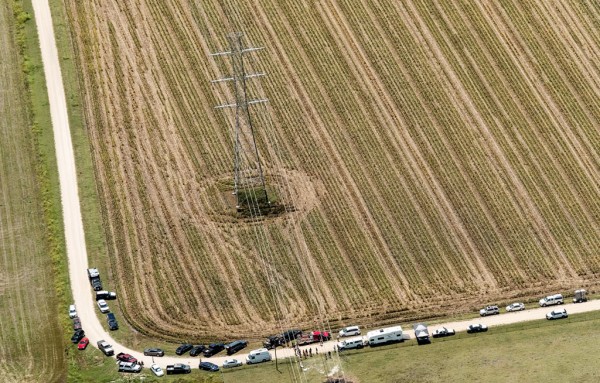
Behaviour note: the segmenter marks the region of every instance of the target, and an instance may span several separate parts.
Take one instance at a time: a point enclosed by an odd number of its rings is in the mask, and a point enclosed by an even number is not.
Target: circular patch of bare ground
[[[228,174],[206,179],[201,185],[199,192],[200,210],[196,218],[202,221],[207,220],[217,224],[227,226],[237,223],[245,223],[249,224],[258,222],[270,224],[302,219],[311,211],[325,191],[323,183],[301,171],[284,169],[279,169],[275,171],[267,171],[265,177],[265,183],[271,205],[261,204],[261,213],[258,217],[244,209],[237,209],[237,198],[233,193],[233,174]]]

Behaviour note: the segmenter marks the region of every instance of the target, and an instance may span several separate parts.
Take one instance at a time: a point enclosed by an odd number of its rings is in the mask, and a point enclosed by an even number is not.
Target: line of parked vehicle
[[[294,329],[268,337],[260,349],[252,350],[246,357],[246,365],[266,362],[271,360],[270,349],[290,345],[296,348],[315,343],[329,341],[332,335],[325,331],[305,331]],[[348,326],[340,330],[338,334],[339,338],[348,338],[337,343],[337,350],[341,352],[353,349],[361,349],[366,346],[372,347],[400,342],[411,338],[404,333],[401,326],[394,326],[370,331],[362,338],[360,326]],[[208,358],[225,350],[228,355],[232,355],[247,347],[248,342],[244,340],[238,340],[228,343],[214,343],[206,345],[181,344],[174,353],[179,356],[189,353],[192,357],[201,355]],[[98,269],[88,269],[88,274],[92,288],[96,291],[96,299],[99,310],[107,315],[108,326],[112,330],[118,329],[118,324],[106,301],[116,299],[116,293],[102,290]],[[74,334],[71,341],[78,344],[79,350],[85,350],[90,343],[83,330],[74,305],[70,305],[68,314],[73,320]],[[116,356],[119,372],[140,373],[143,367],[134,356],[119,352]],[[418,344],[431,343],[428,327],[425,323],[415,323],[413,329]],[[564,304],[564,298],[560,293],[541,298],[538,303],[542,307]],[[166,375],[191,373],[191,368],[188,364],[180,363],[166,366]],[[439,338],[456,335],[456,330],[444,327],[436,329],[430,336],[434,338]],[[500,314],[498,305],[489,305],[478,311],[481,317]],[[568,314],[565,309],[558,309],[545,314],[548,320],[567,318]],[[114,349],[105,341],[101,340],[97,342],[98,348],[107,356],[114,356]],[[469,334],[489,331],[485,324],[470,324],[466,331]],[[219,365],[206,361],[201,361],[198,369],[213,372],[219,371]],[[164,357],[164,350],[157,348],[144,349],[144,356]],[[573,303],[587,302],[586,290],[575,290]],[[231,368],[240,366],[244,363],[237,359],[232,358],[225,360],[221,368]],[[517,302],[506,306],[506,312],[515,312],[525,310],[524,303]],[[157,376],[161,376],[165,373],[158,364],[153,364],[149,369]]]

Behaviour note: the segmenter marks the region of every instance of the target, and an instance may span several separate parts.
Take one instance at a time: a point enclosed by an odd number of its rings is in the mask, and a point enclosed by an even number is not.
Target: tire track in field
[[[450,100],[455,106],[456,111],[459,113],[463,121],[464,126],[469,126],[474,125],[469,119],[471,112],[467,110],[464,99],[460,104],[457,100],[461,100],[462,96],[458,95],[458,93],[450,78],[456,79],[457,74],[451,70],[438,47],[431,46],[433,39],[426,26],[424,26],[423,21],[419,24],[419,18],[410,15],[408,10],[395,5],[397,11],[410,27],[409,29],[413,34],[415,41],[422,41],[423,46],[426,47],[432,61],[440,63],[437,70],[441,84],[445,89],[446,93],[451,96]],[[463,165],[459,158],[459,154],[446,139],[441,126],[436,125],[440,135],[444,143],[449,149],[451,153],[456,153],[453,158],[463,174],[463,178],[467,184],[470,191],[481,209],[481,213],[490,224],[497,238],[503,242],[503,248],[508,249],[506,242],[496,224],[480,192],[476,186],[473,177],[469,174],[477,174],[473,164]],[[490,262],[498,262],[494,259],[486,262],[486,268],[491,268]],[[515,258],[511,254],[507,254],[514,264]],[[481,251],[481,243],[478,250]]]
[[[471,121],[468,125],[477,126],[479,131],[483,136],[485,141],[493,145],[489,147],[482,145],[495,160],[508,176],[520,195],[527,196],[526,190],[500,148],[494,143],[496,142],[487,125],[484,119],[468,97],[469,92],[463,85],[455,72],[450,68],[454,68],[442,52],[438,42],[433,37],[430,33],[419,13],[411,3],[409,7],[415,17],[415,21],[421,25],[421,29],[430,46],[436,54],[436,58],[447,68],[447,75],[448,85],[452,87],[458,100],[461,100],[466,113]],[[552,245],[562,261],[559,271],[563,279],[568,275],[575,275],[567,257],[562,251],[554,239],[549,229],[542,219],[538,223],[543,230],[545,240]],[[516,255],[511,252],[506,238],[492,217],[490,212],[483,201],[479,201],[485,209],[487,218],[494,228],[509,256],[514,264],[517,266]],[[465,63],[460,59],[460,55],[452,48],[452,44],[446,40],[445,42],[453,52],[454,59],[463,67]],[[532,212],[536,212],[536,207],[528,200],[528,207]],[[438,9],[443,18],[446,14],[438,8]],[[444,19],[447,24],[453,25],[448,19]]]
[[[330,163],[334,164],[344,176],[343,181],[351,192],[351,200],[358,206],[360,206],[361,216],[367,209],[365,202],[360,198],[360,194],[357,186],[350,175],[349,171],[342,161],[341,156],[337,150],[335,145],[331,138],[323,128],[326,124],[321,118],[317,108],[312,101],[301,83],[297,82],[296,78],[301,78],[292,65],[288,57],[282,55],[280,65],[287,69],[291,74],[292,88],[295,94],[295,98],[302,101],[301,105],[306,108],[307,120],[313,120],[315,126],[322,128],[313,133],[322,139],[328,150],[325,152],[334,158]],[[273,41],[279,52],[285,52],[281,43],[276,37],[277,35],[270,24],[265,23],[264,26],[269,34],[269,41]],[[327,96],[327,92],[319,82],[317,86],[323,99],[328,105],[328,110],[335,110]],[[309,70],[314,76],[315,70],[310,65],[310,61],[301,47],[295,46],[298,52],[306,63]],[[344,248],[338,238],[331,226],[327,225],[329,233],[333,233],[336,243],[336,248],[340,249]],[[286,22],[286,17],[277,6],[274,10],[283,22],[284,26],[290,25]],[[257,8],[262,20],[269,20],[262,8]],[[332,292],[327,292],[327,305],[333,305]],[[354,274],[351,278],[357,281],[361,280],[360,275]],[[318,290],[329,288],[322,284],[318,284]],[[287,27],[287,31],[289,35],[293,35],[292,31]],[[317,273],[317,279],[325,279]],[[351,260],[348,260],[346,264],[351,265]],[[358,216],[356,221],[360,222],[361,220]],[[311,127],[311,123],[306,126]]]
[[[394,145],[398,152],[405,155],[411,164],[411,169],[418,169],[422,172],[415,172],[414,178],[425,187],[440,214],[444,211],[445,219],[454,234],[455,238],[449,240],[465,254],[475,254],[475,246],[465,229],[464,225],[453,206],[422,155],[420,150],[410,135],[403,129],[398,129],[405,134],[395,134],[396,141],[402,146]],[[398,56],[393,45],[389,40],[378,19],[369,8],[364,7],[373,25],[379,33],[385,46],[392,55],[420,101],[424,111],[433,123],[436,119],[432,116],[430,109],[426,107],[427,103],[421,98],[411,77],[402,66],[402,61]],[[466,260],[467,265],[475,278],[481,278],[479,282],[490,281],[495,284],[494,279],[478,257],[473,257]],[[393,110],[395,107],[388,90],[387,91],[378,74],[371,70],[368,76],[376,79],[377,89],[371,90],[377,94],[385,94],[386,105],[382,105],[381,110]],[[367,55],[362,48],[353,49],[359,45],[354,38],[353,46],[348,52],[359,51],[363,60],[367,60]],[[346,32],[340,34],[341,36],[349,35],[350,27],[346,20],[345,24]],[[448,268],[454,269],[445,259]],[[435,237],[432,232],[429,226],[430,236]],[[394,117],[388,115],[388,119]],[[405,121],[400,124],[406,125]],[[412,202],[417,205],[416,201]]]
[[[495,30],[499,38],[500,43],[516,68],[519,68],[519,61],[513,56],[509,47],[504,41],[503,36],[506,32],[500,32],[499,29],[503,24],[497,20],[495,21],[490,19],[490,12],[481,12],[481,15],[487,19],[491,28]],[[561,165],[557,162],[546,144],[543,140],[538,140],[537,144],[541,145],[546,156],[546,160],[550,161],[555,169],[562,169]],[[535,167],[540,177],[545,181],[544,184],[551,185],[552,183],[542,169],[539,163],[535,158],[531,158],[533,161],[520,160],[521,163],[530,163]],[[530,118],[528,114],[520,103],[515,102],[514,105],[520,113],[519,118],[526,120],[533,131],[537,131],[536,125]],[[509,93],[511,98],[515,100],[519,99],[518,95],[513,90],[505,76],[500,76],[501,81]],[[577,227],[575,221],[571,218],[569,210],[558,200],[560,209],[565,217],[567,217],[573,228]],[[552,205],[542,190],[535,183],[532,187],[548,207]],[[502,74],[501,69],[495,65],[491,53],[486,52],[486,57],[493,66],[497,74]],[[485,81],[494,99],[495,97],[491,91],[491,86],[487,84],[484,74],[480,73],[480,81]],[[514,132],[519,137],[519,141],[523,142],[524,138],[519,131],[515,129]],[[514,152],[518,152],[511,140],[507,139]],[[578,199],[581,205],[581,201],[577,198],[578,195],[569,187],[570,192]],[[497,106],[499,107],[503,104],[496,99]],[[478,68],[474,65],[475,60],[471,57],[473,67]],[[577,229],[577,234],[581,239],[581,233]],[[581,245],[587,246],[582,238]],[[527,148],[530,148],[530,144],[525,144]],[[591,225],[595,225],[594,221],[590,221]],[[538,151],[532,150],[528,151],[532,153]],[[484,46],[480,41],[480,47]]]
[[[545,221],[541,213],[537,208],[537,205],[529,193],[523,195],[519,193],[516,198],[511,201],[516,208],[517,213],[522,217],[522,210],[530,217],[532,217],[536,232],[535,236],[538,247],[544,248],[545,244],[536,239],[544,235],[543,231],[540,227],[540,222]],[[502,78],[502,81],[508,89],[507,81],[503,78],[501,69],[497,66],[493,57],[486,45],[480,37],[481,33],[477,33],[472,23],[475,16],[470,14],[467,18],[461,11],[459,16],[470,31],[477,46],[487,61],[488,65],[491,66],[497,76]],[[477,62],[469,50],[465,50],[464,54],[479,77],[479,81],[487,88],[491,98],[495,101],[496,105],[491,106],[490,109],[495,111],[499,110],[508,116],[509,112],[503,106],[502,102],[499,101],[492,88],[480,68],[483,61],[479,58]],[[535,206],[537,210],[531,211],[530,206]],[[516,94],[512,94],[515,100],[519,99]],[[563,209],[564,213],[569,217],[567,211]],[[506,190],[506,193],[510,195],[510,191]],[[575,227],[572,220],[571,221],[572,226]],[[498,127],[502,126],[498,122]],[[526,204],[521,202],[526,200]],[[478,31],[482,31],[479,27]],[[581,243],[585,246],[585,242]],[[451,18],[456,20],[456,17]]]
[[[572,158],[576,161],[581,169],[587,173],[588,177],[592,178],[592,176],[578,154],[579,153],[586,153],[578,142],[569,132],[564,132],[561,128],[558,133],[561,133],[561,137],[565,143],[570,143],[569,147],[573,156]],[[561,81],[575,99],[577,99],[579,105],[586,105],[581,100],[579,93],[574,89],[569,80],[565,78],[565,74],[561,67],[556,64],[554,59],[548,60],[554,71],[559,75]],[[538,45],[542,51],[550,57],[554,56],[544,38],[540,36],[539,32],[532,28],[529,28],[531,34],[536,41],[531,45]],[[552,101],[553,111],[559,112],[560,108],[556,104],[563,100],[555,101],[550,91],[547,91],[548,97]],[[562,118],[562,122],[567,126],[572,126],[577,125],[568,123],[568,117],[563,113],[559,114]],[[515,3],[515,9],[521,15],[527,15],[519,5],[518,3]],[[506,22],[512,24],[514,29],[516,26],[510,16],[505,16]],[[532,57],[536,56],[526,48],[526,53]],[[585,110],[586,117],[591,121],[588,111]],[[525,48],[526,44],[521,40],[521,46]],[[544,70],[545,75],[548,70]]]
[[[503,43],[512,59],[524,72],[530,74],[523,79],[528,82],[529,87],[536,90],[534,95],[544,110],[551,120],[551,124],[557,127],[556,131],[562,140],[553,140],[554,145],[559,148],[561,143],[569,142],[560,126],[570,126],[563,117],[559,107],[554,102],[546,90],[540,88],[538,85],[544,82],[536,76],[537,71],[532,66],[528,64],[535,57],[522,40],[519,34],[513,34],[506,32],[501,34],[500,42]],[[594,222],[586,211],[586,204],[578,198],[579,195],[568,181],[569,177],[566,170],[562,164],[558,163],[552,154],[551,150],[542,139],[540,142],[546,151],[550,160],[565,182],[561,184],[568,189],[570,193],[578,202],[587,217],[588,222]],[[492,18],[490,24],[498,27],[505,25],[512,30],[518,30],[511,23],[510,18],[504,13],[495,8],[490,7],[489,12],[482,13]],[[577,151],[572,146],[568,146],[575,159]],[[521,48],[519,49],[510,49],[510,45]],[[560,199],[556,200],[563,206]],[[535,123],[531,126],[535,128]],[[567,207],[562,208],[567,211]],[[526,52],[519,54],[517,52]]]
[[[323,8],[323,20],[325,25],[331,25],[330,29],[333,36],[340,36],[337,40],[339,50],[346,53],[346,59],[350,68],[354,71],[354,76],[364,89],[366,94],[372,95],[380,112],[376,113],[381,122],[380,126],[395,126],[399,123],[405,126],[405,123],[396,120],[388,111],[394,108],[388,92],[383,86],[379,77],[371,68],[367,56],[348,26],[348,22],[341,13],[340,9],[332,4],[331,9]],[[418,150],[409,136],[400,138],[396,136],[396,141],[392,140],[392,144],[398,153],[407,154],[403,157],[410,163],[409,169],[418,170],[424,167],[423,171],[416,171],[413,177],[427,188],[429,193],[433,194],[428,184],[429,177],[425,177],[424,173],[429,171]],[[424,224],[429,237],[433,239],[438,250],[442,249],[434,234],[433,230],[415,196],[409,195],[411,200]],[[445,266],[453,276],[454,281],[461,280],[454,266],[444,259]],[[405,190],[409,189],[403,176],[397,172],[395,173]],[[435,275],[439,272],[434,265],[428,265]],[[386,150],[385,154],[390,164],[394,162]],[[401,144],[406,142],[401,151],[398,147],[397,142]],[[393,218],[388,215],[388,222],[394,222]],[[382,141],[381,135],[377,135],[378,141]],[[380,196],[380,205],[385,206]],[[430,200],[437,201],[430,194]],[[473,265],[469,265],[470,270],[474,269]],[[351,63],[360,63],[355,66]],[[371,81],[365,81],[361,79],[368,79]],[[441,210],[438,204],[438,210]],[[421,279],[425,280],[422,275]]]

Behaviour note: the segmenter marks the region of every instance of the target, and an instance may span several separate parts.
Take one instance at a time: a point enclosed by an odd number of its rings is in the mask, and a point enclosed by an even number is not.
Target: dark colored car
[[[117,299],[117,296],[115,292],[103,291],[105,290],[101,291],[96,291],[96,300],[104,299],[105,300],[113,300]]]
[[[214,344],[210,344],[203,352],[204,357],[210,357],[224,350],[225,346],[223,343],[212,343]]]
[[[243,349],[247,346],[248,342],[243,340],[238,340],[225,345],[225,349],[227,353],[227,355],[232,355],[239,351]]]
[[[219,371],[219,367],[215,364],[210,362],[200,362],[199,367],[200,370],[215,372]]]
[[[183,364],[176,364],[172,365],[167,365],[166,371],[167,375],[176,374],[184,374],[191,373],[191,368],[189,365]]]
[[[444,337],[451,336],[455,335],[455,331],[454,329],[450,329],[443,327],[434,331],[432,335],[433,338],[439,338]]]
[[[488,327],[486,325],[480,324],[472,324],[474,325],[469,325],[469,327],[467,329],[467,333],[475,333],[484,332],[488,331]]]
[[[71,342],[75,344],[76,344],[85,336],[85,332],[81,329],[77,330],[76,329],[71,339]]]
[[[75,318],[73,318],[73,331],[82,329],[82,327],[80,319],[77,317]]]
[[[101,281],[99,277],[95,278],[92,278],[91,280],[91,284],[93,288],[95,291],[99,291],[102,290],[102,285]]]
[[[280,335],[275,335],[268,337],[266,341],[264,342],[263,343],[264,348],[271,349],[278,347],[285,346],[285,342],[284,338]]]
[[[291,329],[293,330],[288,330],[283,333],[282,336],[285,342],[290,342],[296,339],[301,335],[302,335],[302,331],[297,329]]]
[[[116,359],[120,361],[126,362],[137,363],[137,359],[132,356],[132,355],[124,353],[119,353],[116,355]]]
[[[164,356],[164,352],[162,349],[156,348],[150,348],[144,350],[144,355],[147,356],[153,356],[162,357]]]
[[[189,351],[193,348],[193,345],[191,344],[182,344],[175,350],[176,355],[182,355]]]
[[[112,330],[116,330],[119,328],[118,323],[114,314],[115,313],[108,313],[107,316],[107,320],[109,329]]]
[[[190,356],[195,356],[193,357],[200,355],[206,348],[206,346],[204,345],[197,345],[190,350]]]

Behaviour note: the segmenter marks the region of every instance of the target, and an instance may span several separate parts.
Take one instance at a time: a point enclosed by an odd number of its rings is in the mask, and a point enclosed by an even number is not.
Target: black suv
[[[210,344],[203,352],[204,357],[210,357],[224,350],[225,346],[223,343],[212,343],[214,344]]]
[[[84,339],[85,334],[84,330],[80,329],[75,331],[71,339],[71,341],[73,344],[77,344],[83,337]]]
[[[90,281],[92,286],[95,291],[99,291],[102,290],[102,285],[101,281],[99,277],[95,277],[97,278],[92,278]]]
[[[297,329],[292,329],[294,330],[288,330],[283,333],[282,336],[285,342],[290,342],[297,339],[299,337],[298,336],[302,335],[302,331]]]
[[[204,345],[198,345],[194,347],[193,347],[190,352],[190,356],[197,356],[201,354],[206,348],[206,346]]]
[[[243,340],[240,340],[229,343],[225,347],[227,355],[232,355],[239,351],[243,349],[247,346],[248,342]]]
[[[172,365],[167,365],[166,371],[167,375],[174,374],[184,374],[191,373],[191,368],[189,365],[183,364],[176,364]]]
[[[193,348],[193,345],[191,344],[182,344],[175,350],[176,355],[182,355],[189,351]]]
[[[107,316],[107,320],[109,329],[112,330],[116,330],[119,328],[118,323],[114,314],[115,313],[108,313]]]

